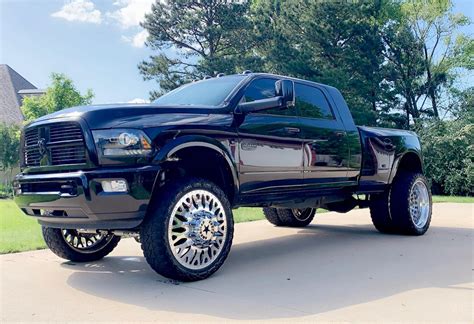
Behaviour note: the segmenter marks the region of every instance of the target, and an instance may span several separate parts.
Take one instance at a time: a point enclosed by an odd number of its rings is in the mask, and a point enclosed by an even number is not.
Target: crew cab
[[[318,207],[339,212],[347,212],[356,207],[369,207],[373,223],[379,232],[422,236],[429,228],[432,208],[431,195],[423,170],[420,141],[414,132],[400,130],[356,126],[344,98],[336,88],[318,83],[277,75],[261,73],[245,73],[204,79],[184,85],[162,96],[151,104],[101,105],[69,108],[40,118],[25,127],[22,134],[21,171],[15,178],[15,201],[25,214],[38,219],[47,245],[57,256],[77,262],[98,260],[112,251],[123,235],[133,236],[140,242],[147,262],[160,274],[173,279],[188,281],[205,279],[222,265],[230,251],[234,227],[232,210],[242,206],[262,207],[266,218],[276,226],[306,226],[312,222]]]

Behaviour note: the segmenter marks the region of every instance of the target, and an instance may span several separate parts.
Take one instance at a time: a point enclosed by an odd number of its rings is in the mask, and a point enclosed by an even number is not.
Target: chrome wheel
[[[409,209],[411,218],[414,224],[418,228],[423,228],[426,224],[428,220],[431,208],[430,203],[429,192],[425,182],[420,179],[415,181],[410,190],[409,199]]]
[[[214,194],[206,190],[193,190],[184,195],[177,203],[174,208],[169,221],[168,230],[168,243],[175,259],[183,266],[188,269],[199,270],[208,266],[214,262],[222,252],[226,238],[227,232],[227,224],[225,212],[222,204]]]
[[[96,252],[104,247],[108,243],[112,240],[113,236],[114,235],[108,234],[82,233],[77,230],[69,229],[62,229],[61,233],[64,240],[71,248],[79,252],[84,253],[92,253]]]
[[[300,221],[303,222],[307,220],[312,216],[313,208],[306,208],[304,209],[292,209],[292,212],[295,218]]]

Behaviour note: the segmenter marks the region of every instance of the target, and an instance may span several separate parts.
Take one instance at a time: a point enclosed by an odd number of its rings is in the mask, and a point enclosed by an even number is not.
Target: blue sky
[[[155,81],[144,81],[137,70],[137,64],[153,53],[142,44],[146,35],[138,24],[150,7],[153,0],[40,0],[0,0],[0,63],[9,65],[39,88],[44,88],[48,85],[51,72],[61,72],[72,78],[81,92],[91,87],[95,94],[94,103],[127,102],[136,99],[148,99],[149,91],[157,87]],[[474,20],[474,0],[455,0],[455,12],[461,12]],[[473,24],[464,30],[472,35],[474,31]]]

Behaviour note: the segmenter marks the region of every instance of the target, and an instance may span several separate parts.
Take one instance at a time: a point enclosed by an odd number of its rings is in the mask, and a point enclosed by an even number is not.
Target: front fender
[[[216,139],[200,135],[185,135],[169,141],[161,148],[153,160],[153,164],[161,164],[171,159],[173,155],[183,149],[191,147],[201,147],[211,149],[220,154],[225,160],[232,174],[235,192],[238,192],[239,184],[237,173],[237,164],[233,155],[231,152],[234,144],[232,141],[227,139],[220,141]]]

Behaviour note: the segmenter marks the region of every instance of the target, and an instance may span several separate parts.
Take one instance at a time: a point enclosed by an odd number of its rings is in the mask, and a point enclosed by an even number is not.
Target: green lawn
[[[432,199],[433,203],[449,202],[454,203],[474,203],[474,197],[454,196],[433,196]]]
[[[45,248],[41,233],[40,227],[35,220],[23,214],[11,200],[4,200],[0,199],[0,254]],[[234,211],[234,218],[236,223],[265,219],[264,218],[261,208],[240,208]],[[433,196],[433,202],[474,203],[474,197],[460,197],[438,196]],[[323,212],[326,210],[320,209],[319,213]]]
[[[38,249],[44,248],[46,247],[41,234],[41,230],[36,220],[23,214],[12,200],[0,200],[0,254]]]

